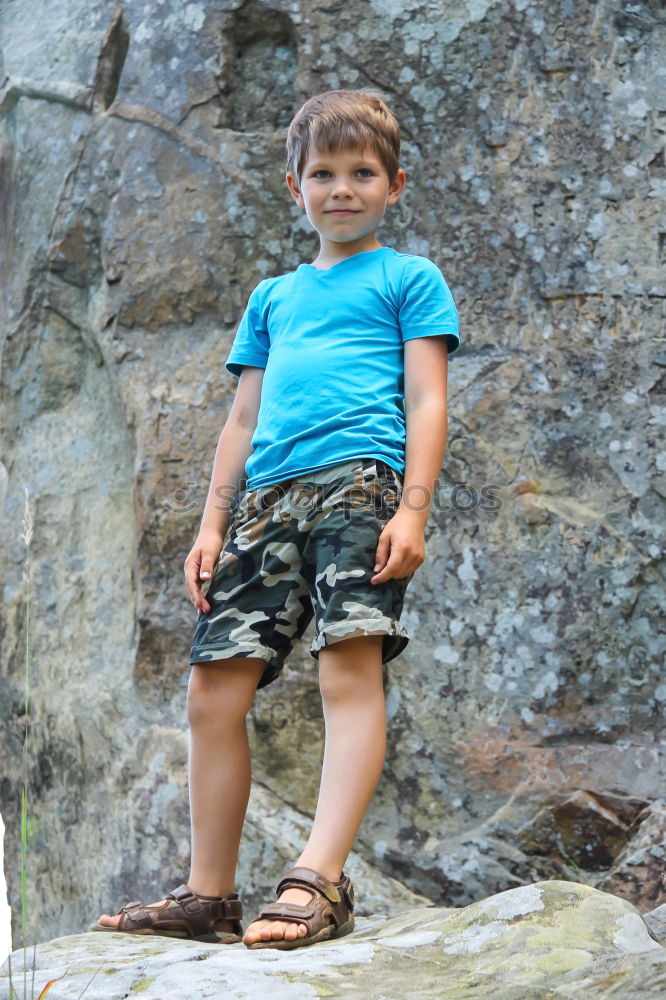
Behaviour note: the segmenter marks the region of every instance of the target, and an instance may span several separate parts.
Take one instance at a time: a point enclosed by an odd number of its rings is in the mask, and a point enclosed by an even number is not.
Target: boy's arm
[[[201,591],[202,584],[211,578],[214,566],[219,556],[230,521],[230,507],[244,472],[247,459],[252,452],[251,441],[257,423],[264,369],[253,366],[243,366],[233,404],[218,441],[208,495],[198,535],[185,561],[184,568],[186,586],[190,599],[199,613],[208,613],[212,607]]]
[[[252,452],[251,441],[257,422],[261,397],[261,392],[265,368],[243,366],[234,400],[217,445],[208,495],[205,506],[199,534],[215,534],[224,539],[230,519],[230,507],[244,473],[247,460]]]
[[[399,510],[407,510],[425,529],[443,461],[448,430],[447,401],[448,353],[445,336],[429,336],[406,340],[404,347],[406,441],[405,470],[402,501]]]
[[[405,472],[401,502],[395,514],[384,528],[378,543],[372,584],[378,584],[392,578],[400,579],[412,575],[425,559],[424,533],[443,460],[448,429],[446,387],[448,372],[448,350],[445,336],[416,337],[404,343],[406,439]]]

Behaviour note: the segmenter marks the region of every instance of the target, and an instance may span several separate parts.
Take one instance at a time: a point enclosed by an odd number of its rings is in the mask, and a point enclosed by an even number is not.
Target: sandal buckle
[[[186,913],[197,913],[201,911],[203,907],[198,897],[187,885],[183,884],[167,894],[167,898],[173,898],[181,905]]]
[[[315,879],[313,880],[317,885],[321,893],[332,903],[338,903],[341,899],[338,889],[334,883],[317,873]]]
[[[117,913],[122,913],[127,911],[132,908],[143,905],[141,900],[136,900],[127,904],[120,909]]]

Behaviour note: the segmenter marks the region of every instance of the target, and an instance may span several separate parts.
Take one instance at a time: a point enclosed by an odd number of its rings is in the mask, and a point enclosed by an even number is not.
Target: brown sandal
[[[116,914],[123,914],[118,927],[94,923],[89,926],[89,930],[127,933],[141,935],[157,935],[181,938],[188,938],[198,941],[230,944],[242,941],[243,929],[239,919],[243,917],[242,906],[238,893],[232,893],[225,897],[199,895],[184,884],[165,895],[166,902],[159,906],[148,906],[139,901],[134,901],[122,907]],[[232,921],[233,932],[216,930],[216,926],[221,920]]]
[[[267,904],[255,919],[283,920],[306,924],[308,931],[304,936],[293,939],[262,940],[247,944],[247,948],[274,948],[286,950],[312,944],[326,939],[342,937],[353,930],[355,923],[353,914],[354,892],[351,881],[343,872],[340,880],[332,882],[320,873],[312,869],[298,866],[287,870],[277,886],[275,902]],[[311,901],[304,905],[288,902],[278,902],[277,897],[289,887],[314,890]]]

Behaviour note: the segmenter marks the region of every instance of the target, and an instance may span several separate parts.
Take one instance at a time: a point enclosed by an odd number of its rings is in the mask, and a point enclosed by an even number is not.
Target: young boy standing
[[[403,650],[410,638],[399,622],[406,587],[425,557],[424,533],[447,442],[447,358],[460,344],[456,306],[440,271],[430,260],[380,245],[376,235],[388,206],[396,204],[406,183],[399,161],[399,125],[378,94],[338,90],[311,97],[295,115],[287,136],[289,190],[320,236],[318,257],[287,274],[261,281],[251,295],[225,367],[240,378],[234,402],[217,447],[209,493],[199,533],[185,563],[186,586],[199,614],[192,650],[188,701],[192,864],[189,880],[155,904],[131,903],[91,927],[98,930],[167,934],[258,947],[292,948],[348,933],[354,928],[354,889],[343,868],[381,774],[387,745],[382,666]],[[234,886],[238,851],[250,791],[251,769],[246,720],[256,690],[278,679],[286,657],[314,616],[316,631],[310,654],[318,660],[326,739],[319,797],[312,832],[299,858],[278,883],[275,902],[267,905],[242,934],[242,905]],[[236,493],[245,475],[248,489]]]

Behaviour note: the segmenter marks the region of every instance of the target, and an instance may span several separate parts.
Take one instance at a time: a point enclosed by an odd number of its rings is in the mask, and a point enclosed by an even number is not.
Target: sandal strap
[[[127,904],[117,911],[117,914],[120,914],[129,910],[129,909],[144,905],[142,901],[136,900]]]
[[[119,932],[134,934],[139,933],[151,933],[213,942],[234,943],[241,940],[243,931],[241,920],[243,916],[243,907],[238,892],[233,892],[224,897],[197,894],[186,884],[182,884],[164,895],[164,902],[147,904],[139,900],[130,901],[116,912],[121,916],[115,928]],[[90,929],[97,930],[108,930],[107,926],[95,924]],[[227,925],[223,930],[219,925],[219,921],[225,921]]]
[[[351,912],[354,906],[354,891],[351,879],[342,872],[340,880],[333,882],[316,870],[296,865],[285,872],[277,887],[276,895],[278,898],[283,890],[291,887],[298,888],[305,887],[315,890],[323,895],[332,903],[338,903],[342,901]]]
[[[314,916],[316,912],[316,906],[307,904],[303,905],[294,903],[277,901],[264,906],[260,913],[255,919],[269,919],[274,920],[279,919],[296,922],[309,924],[309,922]],[[333,908],[329,906],[326,912],[330,912],[335,916]]]
[[[346,922],[353,910],[354,902],[354,890],[350,879],[343,872],[341,878],[334,882],[316,870],[301,866],[295,866],[286,871],[277,886],[275,902],[267,905],[260,918],[281,919],[296,921],[301,920],[309,925],[309,921],[319,911],[333,915],[337,927]],[[306,905],[280,901],[279,897],[285,889],[294,887],[317,892]]]
[[[327,926],[337,929],[345,925],[353,924],[353,914],[354,892],[350,879],[342,873],[342,878],[334,882],[316,870],[300,866],[296,866],[287,870],[277,886],[276,897],[280,896],[285,890],[291,887],[310,890],[311,898],[305,905],[279,899],[264,906],[256,919],[280,920],[304,924],[308,929],[305,939],[320,936]]]
[[[353,885],[349,877],[343,874],[343,878],[335,884],[338,888],[346,902],[349,910],[353,912],[354,902],[354,890]]]
[[[177,901],[182,907],[185,913],[189,915],[194,915],[201,912],[205,906],[213,919],[243,919],[243,909],[238,893],[232,893],[225,897],[209,897],[197,895],[187,884],[183,884],[165,895],[167,899],[171,898]]]
[[[295,866],[287,870],[278,884],[276,892],[276,896],[280,895],[284,889],[292,887],[298,888],[303,886],[317,891],[332,903],[338,903],[342,900],[339,888],[325,876],[313,869],[299,866]]]

